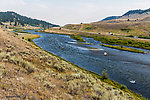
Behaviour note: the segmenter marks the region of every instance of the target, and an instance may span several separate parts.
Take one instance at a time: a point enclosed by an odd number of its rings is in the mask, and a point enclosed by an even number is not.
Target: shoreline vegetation
[[[102,49],[92,47],[88,47],[88,49],[92,49],[91,50],[93,49],[94,50],[100,50]]]
[[[114,88],[119,89],[126,93],[128,93],[134,97],[135,99],[140,100],[146,100],[146,98],[145,98],[141,95],[130,90],[124,85],[120,84],[117,82],[113,80],[110,80],[107,75],[106,71],[104,71],[102,72],[102,76],[94,72],[90,71],[87,70],[83,68],[68,61],[58,56],[56,56],[56,55],[49,52],[43,49],[38,46],[32,41],[30,42],[39,48],[39,49],[43,50],[49,54],[54,56],[64,61],[65,61],[70,64],[84,71],[88,74],[90,74],[94,77],[99,79],[104,82],[112,86],[113,86],[114,89],[116,89]],[[88,47],[90,48],[88,49],[98,49],[96,48]]]
[[[24,33],[31,34],[31,33],[23,31],[22,29],[14,29],[13,31],[17,33]]]
[[[40,38],[40,35],[32,34],[28,32],[23,31],[23,29],[15,29],[14,32],[14,34],[22,38],[23,39],[28,40],[26,41],[32,42],[33,39]],[[27,30],[32,30],[30,29],[24,29]],[[18,34],[18,33],[22,33],[23,34]]]
[[[127,51],[131,52],[140,53],[146,54],[146,52],[138,50],[139,49],[134,49],[134,50],[130,48],[128,48],[128,47],[132,47],[145,49],[150,50],[150,42],[139,40],[133,38],[129,38],[114,36],[107,35],[95,34],[84,32],[79,32],[79,31],[77,32],[73,31],[73,32],[69,30],[63,29],[60,30],[56,28],[52,28],[48,30],[42,30],[37,32],[42,32],[55,34],[68,35],[76,37],[84,37],[93,38],[93,39],[101,42],[102,43],[112,45],[116,45],[129,46],[127,47],[126,48],[112,47],[115,49]]]
[[[73,40],[74,39],[80,42],[86,42],[81,36],[77,35],[72,35],[70,36]]]
[[[99,44],[102,46],[111,48],[120,50],[132,52],[137,53],[147,54],[147,52],[141,51],[143,50],[129,48],[127,47],[119,46],[115,46],[111,45]]]

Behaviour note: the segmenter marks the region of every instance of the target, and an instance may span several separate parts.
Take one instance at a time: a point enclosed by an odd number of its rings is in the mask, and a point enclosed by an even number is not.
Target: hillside
[[[0,12],[0,24],[3,25],[3,24],[7,25],[20,26],[18,25],[24,26],[31,25],[29,26],[41,27],[45,28],[54,27],[58,27],[58,25],[56,25],[49,23],[45,21],[34,19],[24,16],[21,15],[14,12],[13,12],[7,11],[9,12]]]
[[[141,9],[137,10],[131,10],[127,12],[121,16],[114,16],[108,17],[102,20],[102,21],[107,20],[120,19],[139,19],[143,18],[150,17],[150,8],[145,10],[139,10]]]
[[[146,18],[136,20],[134,19],[120,19],[108,20],[91,23],[83,24],[70,24],[63,26],[65,27],[62,27],[67,29],[80,31],[91,32],[106,34],[109,34],[109,32],[116,34],[114,35],[129,36],[145,37],[149,38],[150,36],[150,17],[146,17]]]

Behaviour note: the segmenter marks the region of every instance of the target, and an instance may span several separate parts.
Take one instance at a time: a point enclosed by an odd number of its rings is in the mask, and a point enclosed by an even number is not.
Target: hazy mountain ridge
[[[109,20],[118,19],[136,19],[143,18],[150,17],[150,7],[149,9],[143,10],[140,9],[136,10],[131,10],[127,12],[121,16],[113,16],[107,17],[101,21]]]
[[[0,12],[0,24],[2,24],[8,22],[10,23],[10,25],[18,26],[19,25],[25,26],[28,25],[38,27],[48,27],[46,28],[51,27],[57,27],[60,25],[55,25],[45,21],[34,19],[33,19],[29,17],[23,16],[14,12],[10,11],[6,11],[8,12]]]
[[[101,21],[110,20],[117,19],[121,17],[122,16],[109,16],[111,17],[107,17]]]

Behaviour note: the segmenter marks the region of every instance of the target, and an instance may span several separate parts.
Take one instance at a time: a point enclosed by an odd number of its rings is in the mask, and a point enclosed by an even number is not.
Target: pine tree
[[[17,23],[16,20],[14,26],[17,26]]]

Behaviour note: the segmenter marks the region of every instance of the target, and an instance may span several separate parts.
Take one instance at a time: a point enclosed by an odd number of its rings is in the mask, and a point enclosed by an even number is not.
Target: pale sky
[[[23,15],[34,18],[47,21],[51,23],[61,25],[69,24],[82,23],[80,22],[87,23],[99,21],[106,17],[111,16],[116,16],[121,15],[128,11],[129,10],[142,9],[146,9],[150,8],[150,0],[0,0],[0,11],[14,11],[22,15]]]

